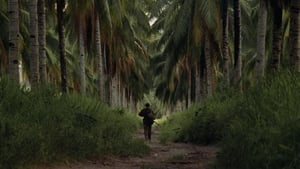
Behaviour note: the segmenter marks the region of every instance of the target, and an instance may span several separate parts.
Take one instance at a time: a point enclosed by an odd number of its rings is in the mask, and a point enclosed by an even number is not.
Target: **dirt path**
[[[78,162],[70,164],[66,163],[58,166],[46,167],[41,167],[44,169],[207,169],[207,166],[214,161],[216,156],[217,148],[210,146],[199,146],[188,144],[178,143],[174,143],[160,144],[158,140],[158,131],[154,129],[153,135],[153,139],[150,143],[146,143],[150,146],[151,150],[151,154],[146,156],[140,157],[111,157],[104,160],[94,161]],[[137,138],[143,139],[143,131],[139,130],[137,134]],[[42,169],[40,168],[33,168],[36,169]]]

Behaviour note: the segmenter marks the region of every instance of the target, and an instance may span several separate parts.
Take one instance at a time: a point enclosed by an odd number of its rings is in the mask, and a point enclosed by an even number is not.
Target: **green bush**
[[[231,105],[235,102],[237,97],[233,91],[228,91],[220,93],[214,96],[208,100],[200,104],[195,105],[186,111],[184,112],[178,112],[171,115],[165,123],[162,124],[160,138],[162,142],[170,141],[183,142],[189,142],[199,144],[212,144],[216,143],[221,140],[226,129],[233,115],[230,112]]]
[[[222,142],[222,150],[219,155],[218,160],[218,168],[223,169],[251,169],[255,168],[264,169],[294,169],[299,167],[300,163],[300,142],[300,106],[299,102],[300,98],[300,81],[299,74],[285,73],[281,73],[275,78],[262,83],[244,95],[244,96],[237,104],[233,105],[232,104],[235,117],[230,124],[230,126]]]
[[[278,74],[274,77],[261,82],[257,86],[242,94],[234,91],[223,91],[219,92],[214,96],[203,103],[194,106],[185,112],[175,113],[168,118],[167,122],[162,125],[162,131],[160,137],[162,141],[171,141],[190,142],[200,144],[216,143],[217,141],[222,151],[218,152],[217,163],[213,168],[222,169],[294,169],[299,168],[300,162],[300,106],[299,102],[300,98],[300,75],[297,73],[284,72]]]
[[[137,117],[126,112],[120,114],[118,110],[110,108],[94,99],[73,95],[60,95],[58,91],[50,87],[29,91],[24,90],[13,84],[4,80],[0,80],[0,168],[22,168],[19,166],[27,166],[33,163],[44,163],[63,160],[68,158],[77,159],[96,157],[109,154],[132,155],[137,155],[145,153],[150,150],[142,142],[133,139],[132,134],[137,128],[139,124]]]

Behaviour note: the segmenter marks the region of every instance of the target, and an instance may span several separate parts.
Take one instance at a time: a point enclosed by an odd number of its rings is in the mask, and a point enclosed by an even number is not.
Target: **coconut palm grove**
[[[143,128],[142,120],[137,113],[143,108],[145,103],[149,103],[157,117],[153,126],[158,135],[159,142],[166,144],[181,143],[192,145],[213,147],[217,149],[213,163],[202,169],[297,169],[300,165],[300,7],[300,0],[0,0],[0,169],[37,169],[32,166],[49,165],[70,161],[99,160],[108,157],[148,157],[152,150],[151,144],[135,136],[138,131]],[[184,159],[184,155],[174,154],[173,159]]]

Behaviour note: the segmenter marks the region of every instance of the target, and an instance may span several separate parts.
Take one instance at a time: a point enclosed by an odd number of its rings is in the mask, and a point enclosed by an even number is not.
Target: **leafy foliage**
[[[146,153],[149,149],[140,141],[134,140],[130,134],[139,126],[139,120],[134,116],[127,113],[120,114],[119,111],[113,110],[95,99],[74,95],[61,95],[50,87],[39,89],[32,91],[21,90],[16,86],[7,81],[1,80],[0,85],[0,168],[17,168],[20,166],[25,166],[32,163],[58,161],[71,158],[76,159],[88,158],[110,154],[136,155]]]
[[[211,144],[216,143],[221,140],[224,134],[225,130],[228,126],[228,123],[233,116],[230,112],[231,107],[236,100],[236,95],[234,91],[228,91],[218,94],[206,101],[200,104],[195,105],[186,111],[172,114],[167,121],[167,122],[162,125],[161,134],[160,138],[162,142],[169,141],[188,142],[200,144]]]
[[[215,168],[222,169],[251,169],[255,168],[266,169],[293,169],[300,165],[299,153],[300,149],[299,143],[300,135],[299,114],[300,106],[297,101],[300,99],[299,89],[300,91],[300,80],[299,73],[283,72],[274,77],[262,81],[248,91],[243,94],[234,91],[226,91],[220,90],[215,96],[201,104],[196,105],[185,112],[178,113],[174,113],[162,127],[161,141],[170,141],[190,142],[200,144],[218,143],[221,148]]]
[[[258,86],[250,91],[235,105],[233,105],[233,112],[236,116],[232,121],[222,143],[222,151],[219,156],[219,168],[226,168],[235,169],[242,168],[247,169],[254,168],[269,169],[267,168],[278,169],[290,169],[297,168],[300,163],[299,154],[300,148],[298,140],[300,139],[299,131],[300,127],[299,118],[299,114],[300,106],[297,101],[300,97],[298,92],[300,88],[300,83],[299,74],[295,73],[283,73],[272,79],[262,83]]]

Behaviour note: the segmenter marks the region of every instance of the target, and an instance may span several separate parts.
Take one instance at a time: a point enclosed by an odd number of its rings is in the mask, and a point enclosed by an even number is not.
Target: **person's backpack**
[[[146,116],[147,120],[151,123],[149,124],[153,124],[155,119],[155,115],[153,111],[150,109],[148,109],[146,114],[147,118]]]
[[[152,120],[154,121],[155,119],[155,115],[153,111],[149,109],[149,111],[147,113],[147,117]]]
[[[143,121],[148,124],[152,124],[151,125],[153,124],[155,119],[155,115],[153,111],[152,110],[148,108],[144,108],[144,109],[140,111],[138,115],[144,117]]]

